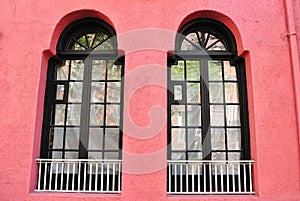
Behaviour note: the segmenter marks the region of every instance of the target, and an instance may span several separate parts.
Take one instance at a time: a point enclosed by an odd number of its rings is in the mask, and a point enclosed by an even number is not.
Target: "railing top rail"
[[[47,159],[37,158],[36,161],[39,162],[122,162],[122,160],[117,160],[119,159],[114,160],[110,159]]]
[[[254,160],[167,160],[167,163],[254,163]]]

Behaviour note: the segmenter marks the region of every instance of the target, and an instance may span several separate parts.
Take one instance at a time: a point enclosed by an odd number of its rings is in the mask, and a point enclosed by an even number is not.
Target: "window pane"
[[[210,108],[210,114],[211,126],[224,126],[224,106],[222,105],[211,105]]]
[[[53,139],[53,147],[51,148],[55,149],[62,149],[63,147],[64,133],[64,129],[62,128],[54,128]],[[49,146],[51,147],[51,145]]]
[[[65,152],[65,159],[78,159],[79,157],[79,156],[78,152],[72,152],[68,151],[70,152]]]
[[[104,60],[93,60],[92,63],[92,80],[105,80],[106,68],[106,61]]]
[[[82,83],[80,82],[70,82],[69,85],[69,93],[68,102],[81,102],[82,100]]]
[[[119,129],[111,128],[107,128],[105,131],[105,150],[118,150],[119,148]]]
[[[65,112],[66,106],[63,104],[59,104],[55,105],[55,125],[64,125],[65,116]]]
[[[212,155],[212,160],[226,160],[226,154],[223,152],[213,152]]]
[[[188,115],[188,126],[201,126],[201,106],[197,105],[188,105],[187,108],[188,112],[187,117]]]
[[[236,81],[237,79],[236,71],[236,67],[234,66],[230,66],[230,62],[229,61],[225,61],[223,62],[224,68],[224,76],[225,80],[230,81]]]
[[[68,80],[69,76],[69,61],[64,61],[64,65],[63,66],[59,65],[56,66],[56,80]]]
[[[120,106],[118,105],[107,105],[106,108],[106,125],[109,126],[119,126],[120,110]]]
[[[186,71],[187,75],[186,73],[187,80],[192,81],[200,81],[200,61],[186,61]]]
[[[182,89],[182,85],[174,85],[174,90],[173,88],[174,94],[174,100],[182,100],[182,93],[183,95]]]
[[[188,160],[202,160],[202,152],[191,152],[189,153],[188,154]],[[198,166],[198,165],[199,164],[195,164],[196,167],[194,167],[194,170],[198,170],[197,171],[199,170],[195,168]],[[202,169],[201,167],[200,169],[200,174],[202,170]],[[191,174],[191,171],[192,167],[189,171]],[[197,174],[197,172],[193,172],[196,174]],[[200,167],[202,166],[199,166]]]
[[[101,152],[88,152],[88,159],[102,159],[103,157],[103,153]]]
[[[187,83],[187,102],[190,103],[200,103],[201,101],[200,84],[201,83]]]
[[[172,150],[185,150],[186,148],[186,138],[185,129],[183,128],[172,128],[172,145],[171,143],[172,147]]]
[[[185,106],[183,105],[172,105],[171,108],[171,118],[172,120],[171,125],[174,126],[185,126]]]
[[[208,61],[208,65],[209,79],[211,81],[222,81],[222,65],[221,61]]]
[[[117,152],[105,152],[104,155],[104,159],[119,159],[119,153]],[[112,168],[112,165],[110,165],[110,168]],[[110,170],[110,173],[112,173],[112,170]]]
[[[223,83],[210,83],[209,86],[209,93],[210,103],[223,103],[224,98],[223,89]]]
[[[201,129],[197,128],[193,129],[188,129],[188,150],[201,150],[202,148],[202,136]]]
[[[62,152],[57,151],[53,151],[52,154],[52,159],[62,159]]]
[[[121,80],[121,72],[122,66],[120,65],[116,65],[115,66],[114,61],[109,61],[107,69],[108,72],[106,73],[108,73],[107,78],[109,80]]]
[[[80,141],[79,137],[80,133],[80,129],[78,128],[67,128],[66,130],[66,134],[65,149],[79,149],[79,141]]]
[[[67,125],[80,125],[81,108],[81,105],[77,104],[71,104],[73,105],[68,105],[68,110],[67,121]]]
[[[63,84],[60,84],[56,85],[56,100],[61,100],[62,101],[64,99],[65,87]]]
[[[185,154],[186,153],[175,153],[173,152],[171,156],[172,157],[171,160],[185,160],[186,159]],[[177,171],[179,167],[180,166],[177,166]]]
[[[89,145],[88,149],[91,150],[102,150],[103,148],[103,129],[101,128],[90,128],[89,131],[89,142],[88,147]]]
[[[184,80],[184,61],[178,61],[178,65],[172,65],[171,68],[171,80]]]
[[[92,82],[91,97],[91,102],[94,103],[104,102],[105,87],[105,83],[103,82]]]
[[[225,150],[225,130],[223,129],[215,128],[211,128],[211,144],[212,150]]]
[[[226,108],[226,118],[227,126],[240,126],[240,109],[239,105],[227,105]]]
[[[181,50],[200,50],[201,48],[200,44],[199,43],[199,39],[198,41],[196,33],[189,33],[185,38],[182,43],[181,46]]]
[[[225,83],[225,91],[226,103],[239,103],[238,92],[238,87],[237,83]]]
[[[121,83],[119,82],[110,82],[108,83],[107,84],[107,102],[120,102],[120,97]]]
[[[241,129],[231,128],[229,129],[227,129],[227,137],[228,149],[231,150],[241,150]]]
[[[91,105],[90,108],[90,125],[93,126],[102,126],[104,121],[103,122],[104,118],[104,106],[102,105]]]
[[[84,64],[83,60],[72,60],[71,63],[71,75],[70,80],[83,80],[84,68]]]

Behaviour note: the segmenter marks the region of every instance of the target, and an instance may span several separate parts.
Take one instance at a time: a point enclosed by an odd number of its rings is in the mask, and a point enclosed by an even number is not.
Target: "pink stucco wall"
[[[300,182],[299,139],[297,124],[293,75],[288,37],[286,8],[283,0],[232,1],[202,0],[127,0],[49,1],[27,0],[20,1],[12,0],[2,0],[0,16],[0,145],[0,200],[165,200],[300,200]],[[198,17],[209,17],[223,22],[231,29],[237,40],[239,54],[246,58],[248,96],[251,134],[251,157],[255,160],[254,177],[256,195],[241,196],[166,196],[166,122],[166,63],[167,51],[174,49],[175,33],[184,22]],[[122,179],[122,193],[118,195],[63,193],[34,193],[36,182],[36,167],[35,160],[39,155],[47,63],[48,59],[55,54],[56,43],[61,32],[71,21],[88,16],[104,19],[115,28],[119,39],[119,48],[124,50],[126,56],[125,103],[123,148],[124,152],[123,161],[124,171]],[[300,48],[300,1],[294,0],[293,4],[298,43]]]

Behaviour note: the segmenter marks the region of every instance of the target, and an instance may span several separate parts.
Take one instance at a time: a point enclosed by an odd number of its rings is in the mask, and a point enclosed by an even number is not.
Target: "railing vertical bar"
[[[118,162],[118,167],[119,165],[118,172],[118,190],[120,193],[121,189],[121,180],[120,177],[121,179],[121,174],[122,170],[121,172],[122,165],[121,167],[121,162]]]
[[[52,184],[51,186],[52,182],[52,174],[53,166],[53,162],[51,162],[50,165],[50,172],[49,185],[49,190],[52,190]]]
[[[203,172],[204,180],[203,178],[204,184],[204,193],[205,193],[207,189],[206,188],[206,182],[207,184],[206,177],[206,165],[204,162],[203,165],[204,163],[203,168]]]
[[[197,163],[198,171],[198,176],[197,174],[198,180],[198,194],[200,191],[200,163]]]
[[[221,192],[224,192],[224,186],[223,173],[223,164],[221,164],[220,167],[221,183]]]
[[[213,164],[209,163],[209,182],[210,192],[212,192],[212,166],[211,165]]]
[[[195,172],[194,168],[195,164],[192,164],[192,174],[191,172],[192,176],[192,192],[194,192],[194,191],[195,187],[194,189],[195,185],[194,176],[194,170]]]
[[[78,191],[80,191],[81,181],[81,167],[82,165],[80,160],[78,163],[79,167],[78,174]]]
[[[233,188],[233,192],[235,192],[235,172],[234,171],[235,165],[236,164],[232,163],[232,176]]]
[[[189,170],[189,164],[187,163],[185,164],[185,168],[186,172],[185,170],[186,174],[186,192],[190,191],[189,190],[189,173],[188,168]]]
[[[109,191],[109,186],[110,182],[109,175],[110,169],[109,171],[110,167],[110,165],[111,164],[107,163],[107,182],[106,191]]]
[[[227,192],[229,192],[229,164],[230,163],[226,162],[226,173],[227,187]]]
[[[215,192],[218,192],[218,188],[217,175],[218,177],[217,171],[217,167],[218,169],[217,163],[214,164],[215,172]]]
[[[246,170],[246,165],[247,164],[243,163],[243,171],[244,175],[243,173],[244,177],[244,192],[247,192],[247,186],[246,181],[247,183]]]
[[[38,190],[40,190],[41,176],[41,170],[42,166],[41,168],[42,164],[41,166],[41,161],[38,161],[39,168],[38,175],[38,188],[37,186]]]
[[[168,187],[167,191],[168,193],[171,192],[171,164],[173,163],[167,163],[168,165]]]
[[[97,161],[96,166],[95,179],[95,191],[97,191],[98,187],[98,167],[99,163]]]
[[[58,162],[56,162],[56,166],[55,179],[55,190],[57,190],[57,186],[58,174]]]
[[[116,176],[115,169],[115,163],[112,163],[113,167],[113,172],[112,185],[112,190],[115,191],[115,174]]]
[[[75,187],[74,188],[75,182],[75,162],[73,162],[72,176],[72,191],[76,190],[74,189]]]
[[[83,183],[83,189],[85,192],[86,188],[86,178],[87,174],[86,176],[87,168],[87,164],[88,163],[84,162],[84,172],[83,173],[84,175],[82,176],[84,176],[83,180],[84,178]]]
[[[92,185],[92,169],[93,163],[91,162],[88,163],[89,167],[89,191],[92,191],[91,185],[92,187],[91,183]]]
[[[175,187],[175,192],[177,192],[177,165],[178,164],[174,163],[174,173]]]
[[[70,164],[68,161],[67,166],[67,175],[66,188],[67,192],[69,189],[69,176],[70,172],[69,174],[70,170],[69,172]]]
[[[43,190],[46,190],[47,176],[48,162],[45,162],[44,176],[44,183]]]
[[[61,184],[60,189],[61,190],[63,190],[63,182],[64,178],[63,180],[64,170],[64,162],[61,162],[62,167],[61,174],[61,179],[60,186]]]
[[[183,175],[182,164],[178,164],[180,165],[180,192],[183,192],[183,177],[182,179]]]
[[[249,182],[250,188],[250,192],[252,192],[252,164],[253,163],[249,162],[249,178],[250,184]]]
[[[103,168],[104,170],[104,165],[102,161],[101,163],[101,187],[100,191],[103,192],[103,182],[104,172]]]
[[[238,163],[238,180],[239,192],[241,192],[241,176],[240,165],[242,164]]]

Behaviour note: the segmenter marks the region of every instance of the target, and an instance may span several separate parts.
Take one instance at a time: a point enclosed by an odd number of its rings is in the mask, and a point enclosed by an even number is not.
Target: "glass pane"
[[[103,129],[101,128],[90,128],[89,131],[89,139],[88,150],[102,150],[103,148]]]
[[[119,129],[111,128],[107,128],[105,131],[105,150],[119,150]]]
[[[202,152],[190,152],[192,153],[188,153],[188,160],[202,160]],[[190,169],[189,172],[191,175],[191,170],[194,169],[194,174],[196,174],[197,176],[198,172],[198,168],[197,167],[199,166],[200,167],[200,174],[202,172],[202,168],[201,167],[203,166],[200,166],[198,164],[194,163],[191,164],[195,164],[195,167]]]
[[[225,130],[223,129],[215,128],[211,128],[211,144],[212,150],[225,150]]]
[[[239,105],[227,105],[226,108],[226,118],[227,126],[240,126],[240,110]]]
[[[237,79],[236,71],[236,67],[234,66],[230,66],[230,62],[228,61],[223,61],[224,69],[224,76],[225,80],[230,81],[236,81]]]
[[[68,102],[81,102],[82,100],[82,83],[80,82],[70,82],[69,85],[69,91],[68,98]]]
[[[63,100],[64,98],[65,86],[63,84],[59,84],[57,85],[56,86],[56,100]]]
[[[68,61],[64,61],[64,64],[62,66],[58,65],[56,67],[56,80],[68,80],[69,74],[69,63],[71,63],[67,60]]]
[[[103,153],[101,152],[88,152],[88,159],[102,159],[103,157]]]
[[[223,88],[223,83],[209,83],[209,93],[210,103],[223,103],[224,99]]]
[[[84,61],[82,60],[72,60],[71,63],[71,75],[70,80],[83,80],[84,68]]]
[[[186,61],[186,67],[187,75],[186,73],[187,80],[192,81],[200,81],[200,61]]]
[[[88,46],[91,47],[92,47],[92,45],[95,35],[95,33],[87,33],[89,34],[85,34],[87,35],[85,36],[88,43]]]
[[[171,147],[172,145],[172,150],[185,150],[186,148],[186,138],[185,129],[183,128],[172,128],[172,134],[171,139],[172,137],[172,142]]]
[[[222,105],[211,105],[210,108],[210,114],[211,126],[224,126],[224,106]]]
[[[225,83],[225,95],[226,103],[239,103],[238,91],[238,87],[237,83]]]
[[[208,61],[208,65],[209,79],[211,81],[222,81],[222,65],[221,61]]]
[[[91,88],[91,102],[94,103],[104,102],[105,87],[105,83],[103,82],[92,82],[91,85],[92,85]]]
[[[80,125],[81,108],[81,105],[77,104],[72,104],[74,105],[68,105],[67,123],[67,125]]]
[[[84,35],[79,38],[75,40],[85,48],[83,49],[88,49],[88,44],[87,46],[85,35]]]
[[[52,159],[62,159],[62,152],[54,151],[52,153]],[[54,166],[53,165],[53,167],[54,167]]]
[[[186,158],[185,157],[185,153],[172,153],[171,158],[171,160],[185,160]],[[179,167],[180,166],[177,166],[177,171]]]
[[[109,126],[119,126],[120,112],[120,106],[118,105],[107,105],[106,108],[106,125]]]
[[[241,156],[240,152],[234,152],[232,153],[228,153],[228,160],[240,160],[241,158],[240,154]]]
[[[212,160],[226,160],[226,154],[223,152],[213,152],[212,155]]]
[[[106,68],[106,61],[104,60],[93,60],[92,63],[92,80],[105,80]]]
[[[97,34],[94,42],[94,46],[93,47],[99,46],[100,43],[104,41],[108,38],[108,35],[104,34],[106,33],[98,32]]]
[[[172,105],[171,108],[171,125],[174,126],[185,126],[185,106],[183,105]]]
[[[189,105],[187,106],[188,114],[187,112],[188,120],[188,126],[201,126],[201,106],[197,105]]]
[[[108,82],[107,85],[107,102],[118,102],[118,103],[120,102],[120,98],[121,84],[120,82]]]
[[[231,150],[241,150],[241,129],[233,128],[229,128],[231,129],[227,129],[227,137],[228,149]]]
[[[64,125],[65,116],[65,112],[66,106],[62,104],[59,104],[55,105],[55,125]]]
[[[178,61],[178,65],[172,65],[171,68],[171,80],[184,80],[184,61]]]
[[[62,128],[54,128],[53,144],[53,147],[51,148],[55,149],[62,149],[63,147],[64,133],[64,129]],[[49,146],[51,147],[51,145]]]
[[[110,80],[121,80],[121,75],[122,65],[114,65],[114,61],[109,61],[108,68],[108,72],[107,79]]]
[[[201,101],[200,84],[201,83],[187,83],[187,102],[190,103],[200,103]]]
[[[182,43],[181,46],[181,50],[198,50],[202,49],[199,43],[196,33],[189,33],[185,38]]]
[[[202,148],[202,136],[201,129],[197,128],[193,129],[188,129],[188,150],[201,150]]]
[[[104,121],[103,122],[104,118],[104,106],[102,105],[91,105],[90,108],[90,125],[93,126],[102,126]]]
[[[80,138],[79,140],[80,133],[80,129],[78,128],[67,128],[66,130],[66,134],[65,149],[79,149],[79,144]]]
[[[209,39],[207,43],[207,47],[206,45],[207,51],[222,51],[226,50],[225,46],[222,41],[220,41],[218,37],[212,34],[210,34]]]
[[[72,152],[65,152],[65,159],[78,159],[79,155],[78,152],[74,152],[76,151]]]
[[[174,93],[174,100],[182,100],[182,85],[174,85],[174,91],[173,89]]]
[[[104,155],[104,159],[119,159],[119,153],[117,152],[105,152]],[[112,167],[114,166],[110,165],[110,169],[112,169]],[[112,173],[112,170],[110,170],[110,173]]]

